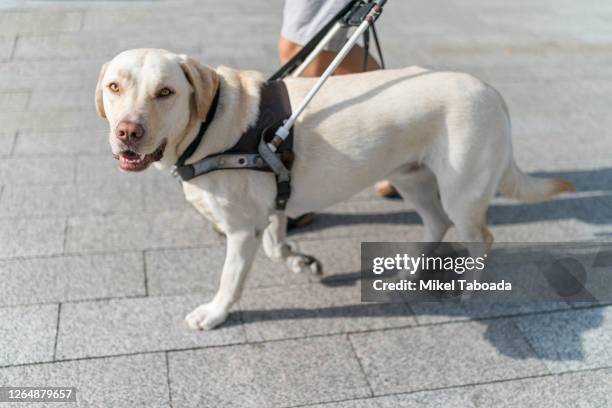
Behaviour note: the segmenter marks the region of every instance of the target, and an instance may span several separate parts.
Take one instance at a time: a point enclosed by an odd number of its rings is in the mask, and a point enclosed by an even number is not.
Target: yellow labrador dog
[[[295,159],[292,171],[292,193],[284,213],[275,210],[276,183],[273,174],[248,170],[220,170],[183,182],[185,197],[196,209],[221,228],[227,234],[227,253],[217,294],[211,301],[198,307],[185,318],[193,329],[211,329],[225,320],[233,303],[239,298],[245,278],[262,240],[265,252],[272,259],[285,262],[293,272],[319,271],[319,264],[311,257],[294,251],[285,242],[286,217],[319,210],[346,199],[383,178],[388,178],[422,218],[425,229],[424,242],[440,241],[451,224],[455,225],[462,240],[468,242],[493,242],[485,223],[485,215],[491,199],[498,192],[525,201],[539,201],[574,187],[564,180],[529,177],[520,171],[513,159],[509,113],[503,100],[495,89],[469,75],[451,72],[435,72],[416,67],[331,77],[296,124],[294,145]],[[195,137],[220,85],[220,93],[217,112],[202,142],[187,163],[221,152],[233,146],[248,127],[257,121],[260,87],[264,79],[260,73],[220,67],[215,70],[188,57],[157,49],[135,49],[121,53],[102,67],[96,92],[96,111],[110,123],[110,145],[122,171],[142,171],[152,163],[161,170],[169,169]],[[314,83],[314,79],[286,79],[291,105],[296,106]]]

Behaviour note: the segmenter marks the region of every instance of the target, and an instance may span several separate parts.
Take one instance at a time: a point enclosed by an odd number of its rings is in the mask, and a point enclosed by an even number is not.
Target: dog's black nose
[[[119,123],[116,129],[116,137],[122,141],[126,142],[140,140],[145,134],[145,129],[141,124],[133,122],[127,121],[123,121]]]

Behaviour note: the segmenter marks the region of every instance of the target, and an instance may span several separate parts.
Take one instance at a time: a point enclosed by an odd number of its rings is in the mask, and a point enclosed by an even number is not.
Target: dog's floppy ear
[[[179,63],[194,91],[195,105],[198,118],[202,121],[204,121],[211,105],[215,94],[219,85],[219,78],[217,73],[211,68],[200,63],[185,55],[181,55]]]
[[[103,101],[103,96],[102,81],[108,67],[108,63],[105,63],[102,67],[100,72],[98,81],[96,86],[95,97],[95,101],[96,111],[101,118],[106,118]]]

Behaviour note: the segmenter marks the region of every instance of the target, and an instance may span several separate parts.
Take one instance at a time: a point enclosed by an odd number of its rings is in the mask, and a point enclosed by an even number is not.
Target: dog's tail
[[[510,164],[503,175],[499,188],[499,190],[503,195],[523,201],[528,202],[536,202],[545,200],[551,197],[566,191],[570,192],[575,191],[575,186],[570,182],[566,180],[557,178],[553,179],[529,176],[522,172],[512,159]]]

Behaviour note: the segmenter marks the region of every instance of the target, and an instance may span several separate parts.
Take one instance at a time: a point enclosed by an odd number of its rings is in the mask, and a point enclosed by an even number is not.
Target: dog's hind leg
[[[255,229],[247,229],[230,230],[227,234],[227,252],[221,276],[219,288],[213,300],[198,307],[185,318],[188,326],[194,329],[205,330],[211,329],[224,322],[228,315],[231,307],[240,297],[246,275],[250,269],[260,244],[260,239]]]
[[[425,231],[422,242],[440,242],[443,238],[451,223],[441,204],[437,182],[434,174],[426,166],[422,166],[415,168],[407,166],[397,170],[388,177],[392,184],[398,191],[403,198],[412,205],[423,221]]]
[[[286,241],[286,236],[287,216],[281,212],[275,212],[270,217],[270,222],[263,234],[263,243],[264,251],[271,260],[279,262],[285,262],[289,269],[295,273],[310,272],[316,274],[322,274],[322,267],[319,261],[311,256],[294,251]]]
[[[458,237],[463,242],[485,244],[474,246],[475,250],[470,250],[472,256],[481,256],[488,251],[493,241],[493,237],[486,225],[486,213],[491,200],[494,196],[500,175],[496,169],[492,169],[487,172],[479,172],[479,177],[471,175],[467,172],[442,172],[442,176],[438,178],[442,205],[457,230]]]

